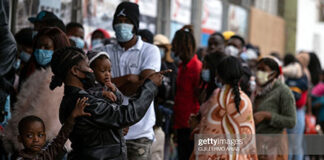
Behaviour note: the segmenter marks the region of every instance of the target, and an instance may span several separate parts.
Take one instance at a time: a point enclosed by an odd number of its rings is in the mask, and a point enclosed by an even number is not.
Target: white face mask
[[[256,80],[258,84],[262,86],[262,85],[266,84],[269,80],[269,75],[272,73],[261,71],[258,70],[256,73]]]
[[[228,45],[225,49],[225,53],[228,55],[232,56],[237,57],[239,53],[239,50],[235,47],[231,45],[229,47]]]
[[[160,53],[161,57],[162,60],[165,56],[165,49],[163,48],[159,48]]]

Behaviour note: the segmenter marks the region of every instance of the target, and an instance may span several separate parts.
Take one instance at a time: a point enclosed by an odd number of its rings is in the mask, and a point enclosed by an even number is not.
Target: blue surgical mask
[[[176,56],[174,52],[171,52],[171,56],[173,60],[174,60],[177,64],[180,60],[179,56]]]
[[[165,56],[165,52],[164,48],[159,48],[160,53],[161,57],[162,60]]]
[[[208,82],[210,81],[210,70],[208,69],[203,69],[201,72],[201,76],[203,80],[203,81]]]
[[[118,23],[120,24],[115,24],[114,27],[116,35],[117,41],[120,42],[126,42],[130,41],[133,37],[133,32],[132,34],[133,28],[134,26],[132,24],[124,23]]]
[[[38,64],[42,66],[45,66],[50,63],[53,55],[53,50],[35,49],[37,50],[34,53],[35,58]]]
[[[242,52],[244,53],[240,54],[241,59],[244,59],[242,60],[247,61],[249,58],[246,52]]]
[[[20,54],[20,58],[23,62],[27,63],[29,60],[31,56],[29,53],[22,51]]]
[[[19,59],[17,59],[16,62],[13,67],[14,67],[15,70],[18,70],[21,64],[21,60]]]
[[[38,31],[34,31],[36,30],[32,31],[32,39],[34,39],[34,38],[38,33]]]
[[[215,84],[217,87],[218,88],[222,88],[222,84],[217,77],[216,79],[215,77]]]
[[[92,47],[94,48],[94,47],[102,45],[102,39],[93,39],[91,42]]]
[[[85,44],[85,43],[82,39],[78,37],[70,36],[70,40],[71,38],[75,43],[77,48],[83,49]]]

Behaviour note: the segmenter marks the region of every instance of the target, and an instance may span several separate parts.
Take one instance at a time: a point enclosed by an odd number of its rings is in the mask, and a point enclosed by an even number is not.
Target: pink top
[[[318,83],[312,90],[312,95],[319,97],[320,97],[324,95],[324,83],[322,82]]]

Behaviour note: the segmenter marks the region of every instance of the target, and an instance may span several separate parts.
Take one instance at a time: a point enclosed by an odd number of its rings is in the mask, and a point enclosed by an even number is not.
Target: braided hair
[[[52,58],[51,63],[51,68],[54,75],[50,84],[50,89],[53,90],[57,87],[62,85],[66,77],[66,75],[68,72],[72,67],[73,66],[77,64],[81,61],[86,59],[87,58],[83,50],[75,47],[66,47],[55,51]]]
[[[196,51],[196,44],[195,39],[193,33],[193,29],[191,25],[185,25],[185,26],[176,32],[172,42],[172,45],[176,54],[177,54],[182,52],[184,56],[180,56],[183,58],[188,62],[193,55]]]
[[[225,84],[229,84],[233,89],[234,96],[234,100],[237,111],[240,113],[240,112],[239,108],[241,99],[240,97],[239,82],[241,78],[243,75],[243,68],[241,62],[236,58],[232,56],[230,56],[225,58],[220,62],[220,63],[217,68],[218,75]]]

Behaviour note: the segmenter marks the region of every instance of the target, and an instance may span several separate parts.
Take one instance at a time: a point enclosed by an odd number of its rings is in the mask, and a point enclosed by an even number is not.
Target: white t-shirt
[[[111,71],[112,78],[120,77],[126,75],[131,74],[135,74],[139,75],[143,70],[149,69],[154,70],[157,72],[160,70],[161,64],[161,57],[157,46],[144,42],[140,39],[142,38],[138,36],[138,40],[136,44],[132,47],[127,50],[127,51],[118,44],[113,44],[107,45],[102,49],[109,54],[111,61],[112,66]],[[155,124],[155,115],[153,101],[152,101],[151,105],[143,118],[139,122],[135,124],[130,127],[125,139],[136,139],[145,137],[152,140],[154,139],[154,134],[153,127]],[[123,106],[128,104],[129,97],[125,96],[124,97]]]

